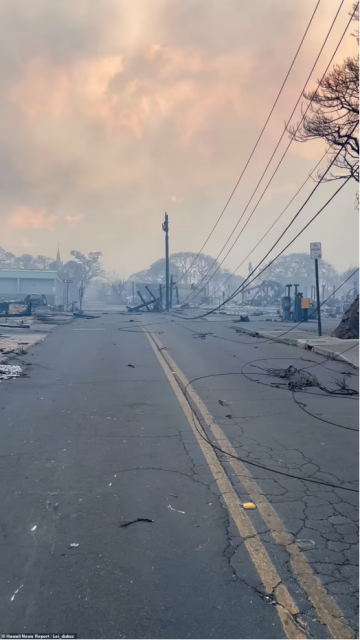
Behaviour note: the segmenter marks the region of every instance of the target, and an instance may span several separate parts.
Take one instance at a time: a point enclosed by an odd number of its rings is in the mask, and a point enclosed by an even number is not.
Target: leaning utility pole
[[[166,274],[166,293],[165,297],[166,303],[166,310],[168,311],[170,307],[170,277],[169,254],[169,228],[168,215],[169,214],[165,213],[165,220],[162,226],[162,228],[165,233],[165,254],[166,270],[165,268]]]

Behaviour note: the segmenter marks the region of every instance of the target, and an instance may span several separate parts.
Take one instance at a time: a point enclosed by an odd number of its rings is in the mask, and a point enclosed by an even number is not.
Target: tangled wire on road
[[[316,387],[328,394],[342,396],[350,396],[359,395],[358,391],[349,387],[345,375],[340,379],[333,379],[336,386],[336,389],[331,389],[320,383],[316,376],[303,369],[299,369],[291,365],[286,368],[261,368],[264,372],[270,376],[288,380],[286,384],[287,388],[292,391],[299,391],[309,387]]]

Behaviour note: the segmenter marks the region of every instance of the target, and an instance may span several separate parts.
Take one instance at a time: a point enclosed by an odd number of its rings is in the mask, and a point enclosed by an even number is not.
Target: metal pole
[[[162,227],[165,234],[165,250],[166,272],[166,294],[165,298],[166,302],[166,310],[168,311],[170,307],[170,281],[169,258],[169,228],[168,215],[169,214],[165,213],[165,219]]]
[[[321,316],[320,303],[320,297],[319,278],[318,263],[318,259],[315,259],[315,268],[316,290],[316,294],[317,310],[318,332],[318,336],[322,336]]]
[[[82,279],[81,281],[81,285],[79,290],[80,312],[82,312],[83,307],[83,303],[84,287],[84,283]]]
[[[171,275],[170,290],[170,308],[172,308],[173,300],[173,285],[174,287],[173,279],[173,275]]]
[[[69,288],[69,284],[67,281],[66,286],[66,312],[68,309],[68,300]]]

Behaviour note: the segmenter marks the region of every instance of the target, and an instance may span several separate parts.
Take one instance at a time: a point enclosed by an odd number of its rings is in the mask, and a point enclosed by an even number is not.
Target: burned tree
[[[300,123],[289,127],[289,132],[293,139],[300,142],[317,139],[325,140],[329,148],[328,156],[332,169],[325,174],[320,172],[316,178],[320,181],[327,181],[353,178],[359,184],[359,137],[358,133],[359,123],[359,55],[354,56],[346,58],[342,64],[334,66],[318,83],[317,88],[313,91],[304,93],[306,111],[302,111],[303,118]],[[347,322],[341,324],[341,337],[346,338],[352,337],[353,333],[352,327],[354,319],[358,313],[358,302],[355,301],[349,311]],[[352,6],[351,16],[358,26],[359,20],[359,1]],[[358,27],[353,35],[359,43],[359,32]]]
[[[341,148],[341,150],[333,165],[333,170],[328,172],[324,181],[352,178],[359,183],[359,138],[358,134],[359,114],[359,55],[346,58],[342,64],[334,66],[331,71],[320,80],[316,90],[304,93],[306,113],[303,109],[303,118],[301,123],[289,127],[289,131],[294,140],[301,142],[317,139],[323,139],[329,146],[329,165]],[[351,14],[354,20],[359,21],[359,3],[357,2],[353,7]],[[323,174],[318,174],[318,180],[323,179]],[[354,35],[358,40],[358,30]]]

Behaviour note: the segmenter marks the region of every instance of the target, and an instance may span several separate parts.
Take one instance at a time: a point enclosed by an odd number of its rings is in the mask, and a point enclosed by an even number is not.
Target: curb
[[[350,360],[340,352],[333,351],[330,344],[327,349],[325,345],[317,344],[310,344],[315,338],[303,338],[279,337],[268,336],[267,333],[256,331],[241,327],[237,327],[235,332],[241,333],[255,337],[268,339],[274,342],[287,344],[311,351],[313,352],[347,364],[359,370],[359,365]]]

